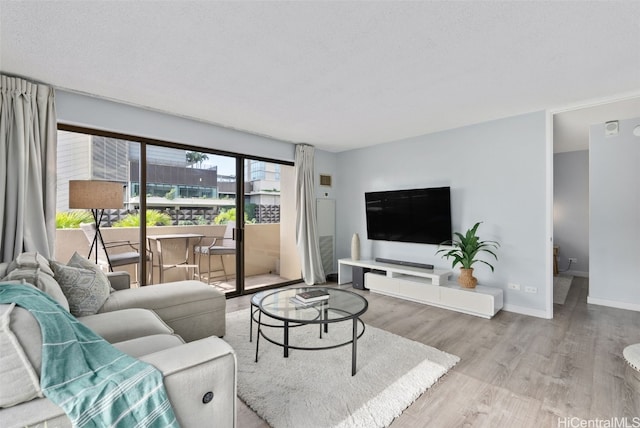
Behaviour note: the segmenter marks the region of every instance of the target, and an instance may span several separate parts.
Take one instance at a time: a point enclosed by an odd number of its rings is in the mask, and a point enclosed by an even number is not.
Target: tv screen
[[[440,187],[438,188],[430,188],[392,191],[370,192],[365,193],[367,232],[368,239],[432,244],[439,244],[452,238],[450,198],[450,187]]]

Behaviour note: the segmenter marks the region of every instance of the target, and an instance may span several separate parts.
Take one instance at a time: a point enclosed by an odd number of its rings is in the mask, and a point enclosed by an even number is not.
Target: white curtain
[[[48,258],[53,258],[55,236],[56,186],[56,159],[57,129],[53,88],[46,85],[34,83],[18,78],[0,75],[0,262],[10,261],[23,251],[32,251],[37,252]]]
[[[325,283],[325,275],[321,260],[318,237],[315,203],[314,166],[314,147],[300,144],[296,146],[295,161],[296,185],[296,208],[297,212],[296,223],[296,242],[301,261],[302,275],[305,283],[309,285]]]

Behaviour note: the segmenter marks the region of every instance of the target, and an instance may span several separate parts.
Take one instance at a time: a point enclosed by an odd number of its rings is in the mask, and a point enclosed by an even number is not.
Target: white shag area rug
[[[560,304],[564,304],[573,280],[573,276],[554,276],[553,293],[553,303]]]
[[[298,427],[357,427],[370,428],[387,426],[424,392],[459,361],[458,357],[428,346],[367,325],[364,334],[357,342],[357,374],[351,377],[351,345],[334,349],[313,351],[291,350],[288,358],[283,358],[283,348],[260,338],[259,359],[255,364],[256,327],[254,323],[254,341],[249,343],[249,309],[227,314],[225,339],[236,350],[238,361],[238,397],[274,428]],[[329,324],[329,332],[319,339],[319,325],[290,328],[290,345],[313,346],[342,342],[351,336],[352,321]],[[270,337],[282,338],[282,329],[265,329]]]

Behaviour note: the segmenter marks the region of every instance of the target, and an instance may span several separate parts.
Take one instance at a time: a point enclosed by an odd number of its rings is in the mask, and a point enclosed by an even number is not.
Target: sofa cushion
[[[32,354],[35,347],[41,349],[41,340],[39,325],[29,312],[12,304],[1,304],[0,309],[0,380],[0,408],[14,406],[37,397],[42,397],[39,381],[39,376],[22,345],[22,341],[28,345]],[[39,357],[36,363],[40,363]]]
[[[112,293],[101,309],[100,313],[116,311],[126,308],[146,308],[154,311],[187,342],[189,342],[213,335],[222,337],[225,333],[225,319],[226,297],[223,293],[200,281],[188,280],[147,286],[133,289],[121,290]]]
[[[113,312],[102,313],[78,318],[80,321],[106,340],[112,344],[150,335],[161,334],[172,334],[173,330],[163,322],[163,320],[154,312],[146,309],[132,308]]]
[[[136,358],[166,349],[184,344],[184,342],[180,337],[180,336],[168,334],[155,334],[112,344],[119,350],[131,356]]]
[[[95,271],[77,267],[64,265],[55,261],[51,261],[51,265],[54,270],[54,278],[59,284],[69,304],[69,311],[76,317],[96,314],[110,295],[110,285],[105,276],[103,280],[98,278]]]
[[[41,270],[40,267],[18,267],[9,271],[8,275],[3,278],[2,281],[18,281],[23,280],[27,283],[32,285],[45,292],[62,306],[65,310],[69,311],[69,305],[67,300],[59,285],[55,279],[45,271]],[[51,271],[48,267],[48,271],[51,272]]]

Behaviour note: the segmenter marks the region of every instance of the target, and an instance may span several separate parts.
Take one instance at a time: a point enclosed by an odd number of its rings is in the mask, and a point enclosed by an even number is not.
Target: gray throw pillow
[[[54,272],[54,277],[60,286],[69,303],[69,311],[76,317],[96,314],[110,295],[110,288],[108,284],[100,280],[94,271],[77,267],[65,265],[59,262],[51,261],[51,266]]]
[[[105,284],[111,292],[116,291],[111,287],[111,283],[106,275],[98,265],[76,252],[75,251],[73,255],[67,264],[69,266],[71,266],[90,270],[95,272],[98,280],[101,284]]]

